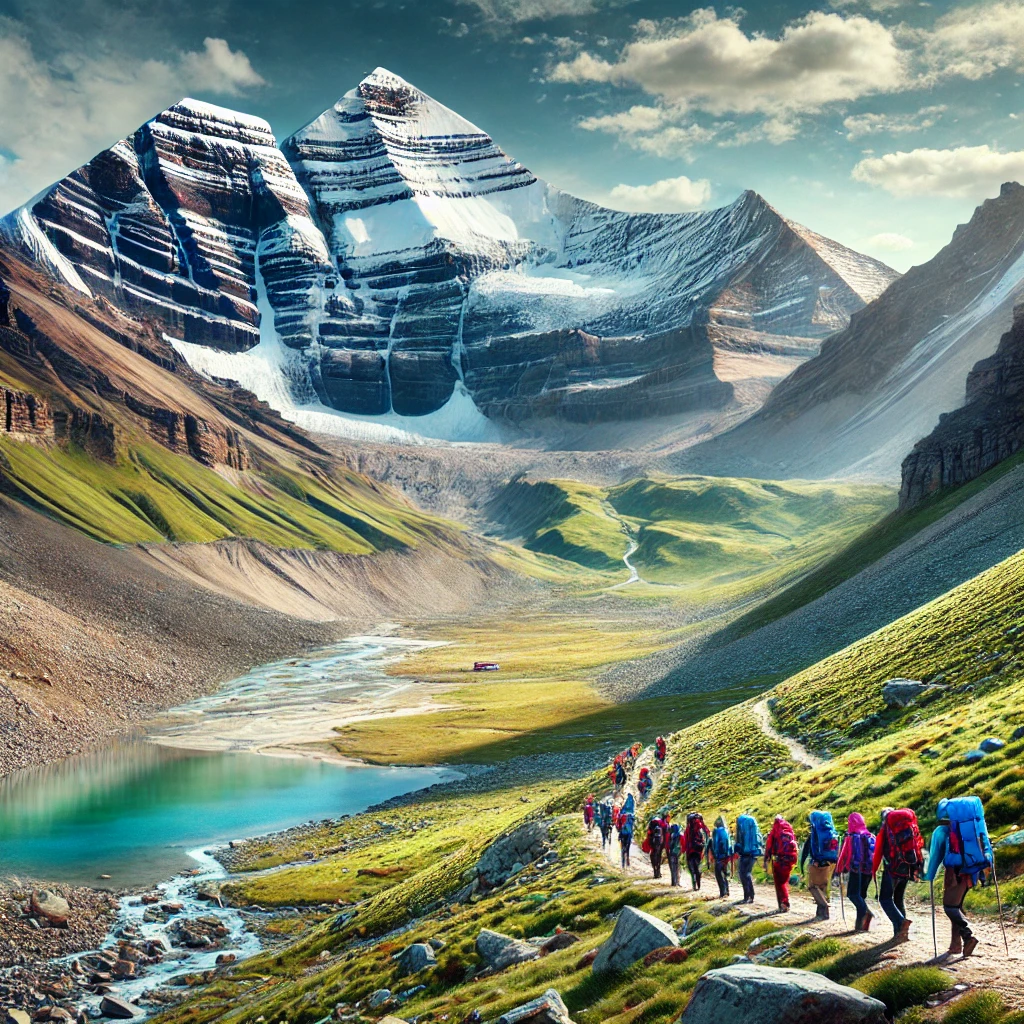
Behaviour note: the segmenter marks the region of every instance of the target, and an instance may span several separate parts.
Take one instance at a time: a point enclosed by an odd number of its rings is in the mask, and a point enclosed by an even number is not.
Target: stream
[[[104,946],[115,946],[122,930],[172,946],[167,932],[174,919],[216,915],[228,934],[213,950],[176,948],[139,978],[113,983],[112,993],[131,1001],[177,974],[208,970],[222,952],[249,957],[261,947],[237,911],[197,899],[197,886],[226,874],[211,852],[230,840],[266,834],[309,822],[358,813],[383,800],[459,776],[447,769],[373,767],[296,755],[294,744],[329,737],[332,724],[393,706],[395,696],[415,684],[386,675],[386,663],[424,643],[388,637],[354,637],[307,657],[261,666],[209,695],[176,709],[144,738],[125,741],[56,764],[17,773],[0,781],[0,863],[5,874],[135,892],[121,898],[119,916]],[[141,889],[159,892],[161,902],[182,903],[184,908],[166,921],[158,920],[139,899]],[[291,756],[267,756],[254,750],[285,750]],[[99,998],[86,999],[95,1014]]]

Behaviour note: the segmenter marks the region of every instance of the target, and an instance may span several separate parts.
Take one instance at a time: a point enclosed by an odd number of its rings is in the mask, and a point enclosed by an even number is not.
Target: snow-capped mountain
[[[407,416],[445,421],[456,434],[480,426],[481,415],[517,421],[546,416],[589,422],[723,406],[743,376],[782,376],[898,276],[886,267],[786,220],[751,191],[723,209],[693,214],[629,214],[605,209],[549,186],[503,152],[485,132],[391,73],[379,69],[279,148],[266,121],[188,99],[178,103],[5,219],[2,230],[75,291],[101,297],[153,324],[200,373],[234,379],[306,425],[329,428],[331,410],[393,422]]]

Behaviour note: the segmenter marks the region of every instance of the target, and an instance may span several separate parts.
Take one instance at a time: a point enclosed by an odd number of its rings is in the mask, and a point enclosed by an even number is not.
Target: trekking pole
[[[931,915],[932,921],[933,945],[935,959],[938,959],[937,937],[936,928],[936,912],[934,890],[934,878],[929,880],[930,888]]]
[[[1010,957],[1008,943],[1003,916],[1002,906],[998,880],[995,864],[995,856],[993,852],[992,863],[992,871],[996,894],[1000,925],[1004,941],[1004,945],[1008,960]]]
[[[846,924],[845,911],[845,898],[844,894],[842,873],[840,871],[839,876],[839,884],[840,898],[841,914],[844,925]]]

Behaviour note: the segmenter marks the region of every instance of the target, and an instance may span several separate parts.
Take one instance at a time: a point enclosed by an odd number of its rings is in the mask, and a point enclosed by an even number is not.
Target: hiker
[[[598,806],[597,813],[597,820],[602,839],[602,849],[609,844],[613,825],[613,812],[612,807],[609,801],[605,800]]]
[[[876,841],[874,834],[868,829],[865,820],[861,814],[854,812],[848,816],[847,833],[843,841],[836,867],[836,874],[848,873],[847,893],[857,912],[854,930],[868,932],[874,915],[868,907],[866,899],[872,874],[872,863]]]
[[[621,813],[621,806],[618,802],[612,805],[612,823],[614,828],[618,829],[618,820]]]
[[[642,845],[643,851],[648,854],[653,871],[653,876],[656,880],[661,878],[661,864],[667,836],[668,824],[660,813],[650,820],[646,837]]]
[[[975,796],[940,800],[937,810],[938,826],[932,835],[927,868],[922,880],[933,883],[940,864],[945,867],[943,909],[951,924],[951,940],[946,956],[960,953],[965,959],[975,952],[978,942],[963,911],[963,905],[967,894],[993,865],[993,852],[985,821],[981,800]]]
[[[663,765],[665,761],[667,753],[667,745],[665,739],[660,735],[656,738],[655,745],[655,756],[660,766]]]
[[[801,852],[800,861],[801,874],[806,873],[808,890],[817,905],[815,921],[830,920],[830,887],[833,870],[837,863],[839,851],[839,841],[831,813],[815,810],[809,814],[810,831]],[[809,858],[811,862],[805,873],[805,865]]]
[[[781,815],[776,815],[765,845],[764,860],[765,871],[771,870],[780,912],[788,912],[790,908],[789,882],[798,858],[798,847],[794,831],[789,822]]]
[[[630,867],[630,854],[634,831],[635,805],[633,797],[631,793],[627,798],[618,816],[618,829],[621,857],[621,865],[623,869]]]
[[[692,812],[687,815],[684,843],[687,867],[690,875],[693,891],[699,891],[701,887],[702,873],[702,862],[705,857],[710,834],[701,814],[697,812]]]
[[[872,874],[876,873],[884,862],[884,867],[879,894],[879,902],[893,926],[895,942],[908,942],[912,920],[908,918],[904,902],[907,885],[917,878],[923,868],[923,844],[915,812],[909,808],[897,809],[887,808],[882,813],[882,823],[876,841],[872,862]]]
[[[628,777],[625,765],[622,760],[617,759],[614,766],[614,783],[616,789],[622,789],[626,784]]]
[[[682,827],[677,823],[673,823],[669,825],[666,843],[666,857],[669,865],[671,886],[680,886],[680,861],[682,857],[685,841]]]
[[[724,816],[720,815],[716,820],[710,843],[710,852],[714,862],[714,870],[719,889],[720,898],[725,898],[730,895],[729,872],[734,853],[733,846]]]
[[[640,770],[637,786],[641,799],[645,799],[650,793],[653,787],[653,778],[650,773],[650,769],[645,767]]]
[[[589,794],[584,802],[583,811],[584,822],[588,833],[592,831],[595,818],[595,798],[593,794]]]
[[[737,860],[738,875],[743,891],[742,904],[752,904],[755,900],[755,894],[752,874],[754,865],[764,851],[764,841],[755,818],[748,813],[737,817],[734,850]]]

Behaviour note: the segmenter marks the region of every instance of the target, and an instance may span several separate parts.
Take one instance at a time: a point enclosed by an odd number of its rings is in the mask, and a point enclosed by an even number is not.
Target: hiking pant
[[[721,897],[726,897],[730,894],[728,874],[728,862],[716,860],[714,867],[715,875],[719,888]]]
[[[743,895],[745,900],[753,901],[755,897],[754,884],[752,876],[753,869],[756,859],[756,855],[741,855],[738,860],[738,875],[743,891]]]
[[[963,904],[966,896],[971,887],[969,876],[958,877],[955,870],[946,868],[943,900],[943,909],[946,915],[950,919],[952,928],[952,937],[951,946],[958,936],[961,942],[965,942],[972,937],[972,930],[963,911]]]
[[[601,827],[602,847],[606,846],[609,843],[611,835],[611,825],[602,824]]]
[[[680,862],[678,854],[668,853],[667,860],[670,872],[671,886],[680,886]]]
[[[808,865],[806,874],[808,890],[815,902],[817,910],[817,916],[828,918],[830,911],[830,885],[832,870],[832,865],[819,865],[812,863]]]
[[[663,847],[659,845],[653,846],[649,855],[654,878],[661,878],[661,868],[663,852]]]
[[[624,868],[630,866],[630,850],[632,843],[632,836],[620,836],[621,864]]]
[[[892,924],[894,931],[894,936],[899,934],[906,919],[906,912],[904,902],[905,891],[909,881],[907,878],[894,878],[886,867],[883,874],[879,895],[879,903]]]
[[[779,908],[789,910],[790,902],[789,883],[794,864],[787,862],[782,862],[772,861],[772,868],[773,879]]]
[[[689,873],[691,877],[692,886],[694,890],[699,890],[701,886],[702,863],[703,857],[697,854],[688,854],[686,860]]]
[[[856,920],[856,930],[860,929],[869,912],[866,900],[871,877],[868,872],[851,872],[849,876],[847,894],[857,913]]]

